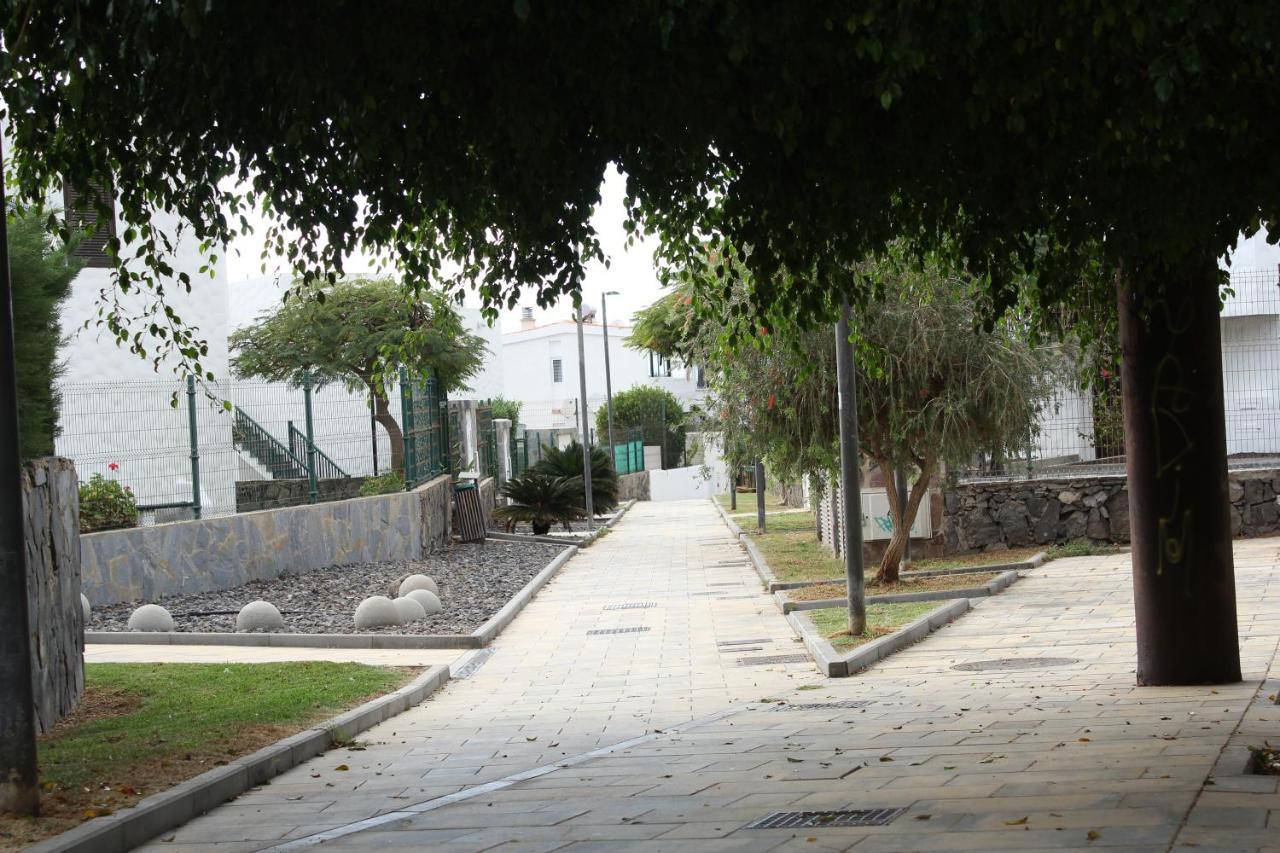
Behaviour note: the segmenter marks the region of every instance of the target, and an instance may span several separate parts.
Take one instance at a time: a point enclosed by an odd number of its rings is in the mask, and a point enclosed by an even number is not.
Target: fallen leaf
[[[787,755],[786,760],[791,763],[802,763],[804,760],[788,756]]]
[[[347,771],[351,768],[346,764],[340,764],[333,769],[336,771]]]
[[[891,757],[886,755],[887,756],[881,756],[879,759],[880,762],[891,762],[895,760]]]
[[[931,819],[931,814],[922,814],[921,815],[917,815],[914,819],[919,821],[923,821]]]
[[[1086,836],[1089,841],[1093,841],[1097,840],[1101,837],[1099,832],[1090,829]]]
[[[1005,825],[1013,826],[1017,826],[1026,824],[1029,818],[1026,816],[1018,819],[1012,820],[1008,820],[1004,821]]]
[[[1080,737],[1082,738],[1078,738],[1079,742],[1091,742],[1091,739],[1087,737]]]

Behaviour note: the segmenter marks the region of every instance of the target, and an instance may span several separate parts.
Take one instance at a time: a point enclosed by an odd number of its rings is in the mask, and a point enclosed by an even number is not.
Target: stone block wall
[[[61,458],[44,458],[25,463],[21,478],[28,602],[28,622],[32,640],[32,668],[37,732],[47,733],[53,725],[76,708],[84,688],[84,623],[81,602],[81,563],[79,543],[78,481],[73,461]]]
[[[149,601],[167,595],[228,589],[255,579],[271,579],[285,571],[302,572],[342,563],[412,559],[448,544],[452,490],[451,478],[445,475],[426,483],[414,491],[255,512],[201,520],[81,535],[79,543],[84,591],[94,605],[131,601]]]
[[[309,504],[309,480],[304,479],[278,479],[237,481],[235,485],[236,512],[241,513]],[[367,477],[359,476],[343,478],[323,479],[317,481],[317,496],[320,503],[358,497],[360,489]]]
[[[948,552],[969,552],[1058,543],[1078,539],[1125,545],[1129,540],[1127,479],[1123,475],[1052,480],[1006,481],[963,484],[946,492],[943,528]],[[1238,537],[1266,536],[1280,532],[1280,469],[1240,470],[1229,474],[1232,534]]]
[[[618,494],[619,504],[631,500],[637,500],[646,501],[650,499],[649,480],[649,471],[642,471],[618,476]]]

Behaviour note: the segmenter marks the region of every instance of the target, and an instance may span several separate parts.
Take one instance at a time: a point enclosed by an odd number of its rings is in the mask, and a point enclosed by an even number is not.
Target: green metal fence
[[[451,444],[448,403],[434,376],[410,379],[407,371],[402,369],[400,374],[402,421],[404,437],[405,475],[406,488],[411,489],[450,470],[448,449]]]
[[[486,403],[481,403],[476,409],[478,465],[477,470],[481,478],[490,477],[496,478],[498,473],[497,446],[496,428],[493,422],[492,407]]]

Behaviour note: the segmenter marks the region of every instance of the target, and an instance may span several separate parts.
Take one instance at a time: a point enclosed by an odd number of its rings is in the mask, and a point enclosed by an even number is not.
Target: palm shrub
[[[544,448],[542,458],[534,465],[534,470],[554,476],[579,478],[578,506],[585,506],[585,488],[581,481],[583,474],[583,461],[582,446],[574,440],[564,448]],[[607,452],[597,446],[591,449],[593,511],[597,513],[609,512],[618,506],[618,477]]]
[[[544,535],[548,533],[552,524],[559,523],[565,524],[586,514],[580,502],[583,492],[581,478],[557,476],[531,469],[503,484],[499,492],[512,502],[508,505],[495,507],[493,514],[495,518],[506,523],[509,531],[516,523],[525,522],[530,524],[535,535]]]

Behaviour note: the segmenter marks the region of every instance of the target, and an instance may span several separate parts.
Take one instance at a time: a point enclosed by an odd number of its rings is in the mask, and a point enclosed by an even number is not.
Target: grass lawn
[[[867,626],[866,633],[860,636],[851,636],[848,632],[848,611],[844,608],[832,608],[803,612],[812,620],[819,631],[838,651],[847,651],[892,632],[942,605],[942,601],[870,604],[866,608]]]
[[[903,578],[900,583],[892,586],[882,586],[874,583],[874,573],[868,573],[865,577],[865,589],[867,595],[890,594],[949,590],[981,586],[998,576],[997,572],[949,575],[921,578]],[[846,584],[842,583],[823,584],[787,590],[787,594],[792,600],[805,601],[834,598],[843,598],[847,590]]]
[[[263,664],[87,664],[86,690],[79,709],[39,740],[39,758],[42,798],[40,819],[0,818],[0,849],[16,849],[65,830],[89,818],[111,813],[143,798],[248,753],[406,683],[417,671],[348,663],[296,662]]]
[[[737,508],[736,513],[755,512],[756,508],[756,492],[739,492],[737,496]],[[766,512],[796,509],[785,505],[775,496],[766,492],[765,506]],[[730,496],[726,494],[718,494],[714,497],[723,509],[730,512]]]

